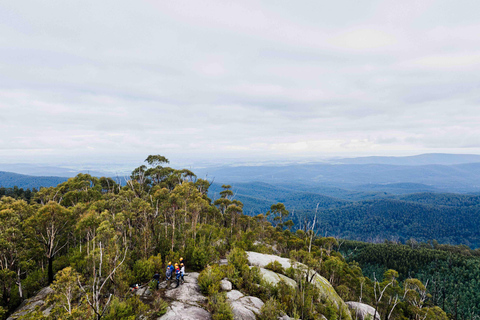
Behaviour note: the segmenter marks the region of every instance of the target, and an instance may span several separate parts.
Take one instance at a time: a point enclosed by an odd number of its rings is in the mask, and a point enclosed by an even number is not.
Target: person
[[[175,288],[178,288],[180,283],[181,273],[180,269],[178,264],[175,264],[175,272],[177,284]]]
[[[184,283],[185,267],[183,263],[181,263],[180,266],[180,270],[181,274],[182,284]]]
[[[160,275],[158,271],[156,271],[153,277],[153,278],[156,282],[156,287],[157,291],[159,289]]]
[[[185,267],[186,263],[183,257],[181,257],[179,261],[180,265],[183,264]]]
[[[167,267],[166,270],[166,279],[167,281],[171,280],[172,276],[172,270],[173,266],[172,266],[171,262],[169,262]]]

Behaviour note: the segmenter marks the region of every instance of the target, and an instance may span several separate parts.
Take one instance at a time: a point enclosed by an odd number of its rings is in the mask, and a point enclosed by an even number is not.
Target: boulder
[[[197,306],[193,306],[179,301],[174,301],[169,305],[167,313],[156,320],[208,320],[212,319],[212,318],[209,312]]]
[[[24,301],[17,309],[7,320],[14,320],[21,316],[23,316],[32,311],[37,307],[41,308],[44,306],[46,298],[49,294],[53,293],[53,289],[49,287],[45,287],[39,291],[36,295],[31,298]],[[48,315],[51,309],[52,308],[46,310],[46,315]]]
[[[227,300],[231,307],[234,315],[234,320],[256,320],[256,315],[260,313],[260,310],[264,303],[259,298],[251,296],[245,296],[240,292],[236,290],[233,290],[227,293]]]
[[[232,290],[226,294],[227,299],[232,301],[240,299],[241,298],[245,296],[239,291],[237,290]]]
[[[224,280],[221,280],[220,285],[221,290],[226,291],[231,291],[233,288],[233,286],[231,282],[226,279],[222,279]]]
[[[372,320],[375,314],[375,310],[372,306],[358,302],[348,301],[350,302],[345,302],[347,306],[351,309],[353,315],[356,315],[357,320],[362,320],[369,319],[366,317],[371,317]],[[380,316],[377,312],[374,320],[380,320]]]
[[[281,281],[282,280],[292,287],[296,287],[298,285],[297,284],[294,280],[283,275],[267,269],[261,268],[260,267],[260,271],[265,281],[273,285],[275,285]]]

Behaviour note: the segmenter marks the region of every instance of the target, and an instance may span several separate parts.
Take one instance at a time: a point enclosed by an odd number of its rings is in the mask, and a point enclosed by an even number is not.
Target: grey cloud
[[[460,5],[445,1],[426,1],[401,4],[397,1],[372,1],[367,4],[344,1],[329,3],[310,1],[299,3],[283,1],[246,1],[237,3],[216,1],[139,2],[95,1],[69,2],[5,1],[0,4],[0,136],[0,156],[10,151],[23,158],[33,148],[50,156],[64,152],[71,156],[84,153],[88,156],[103,154],[161,153],[207,155],[214,151],[219,155],[255,156],[263,149],[263,156],[287,154],[324,154],[330,152],[388,152],[395,149],[425,151],[463,148],[470,153],[478,151],[479,146],[474,140],[480,115],[478,107],[479,23],[474,13],[480,8],[476,2]]]

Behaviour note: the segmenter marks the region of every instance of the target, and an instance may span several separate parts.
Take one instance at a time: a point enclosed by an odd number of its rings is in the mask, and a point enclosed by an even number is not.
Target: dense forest
[[[296,228],[302,228],[303,224],[317,216],[317,230],[320,234],[355,240],[374,242],[383,242],[384,240],[405,242],[410,239],[422,242],[433,240],[449,244],[464,244],[473,248],[480,247],[480,196],[473,194],[439,193],[390,194],[383,192],[376,192],[372,193],[323,187],[317,189],[297,184],[275,186],[264,183],[242,183],[233,187],[237,199],[241,200],[245,205],[245,213],[251,215],[259,214],[268,210],[270,204],[274,202],[282,202],[290,212]],[[220,189],[219,185],[213,185],[209,195],[213,198],[218,197]],[[319,194],[323,191],[330,195]]]
[[[244,215],[245,204],[236,199],[231,185],[224,185],[214,201],[207,196],[211,181],[198,179],[192,171],[169,168],[165,156],[148,156],[145,164],[135,169],[125,186],[118,185],[112,178],[97,178],[83,173],[55,187],[42,188],[28,198],[20,192],[6,192],[0,200],[0,313],[5,319],[26,299],[48,285],[53,291],[46,302],[53,307],[49,315],[34,310],[18,319],[115,319],[156,318],[165,312],[166,304],[159,295],[150,301],[142,301],[132,294],[130,286],[136,283],[148,283],[156,271],[164,270],[168,262],[184,257],[190,270],[201,271],[199,281],[210,301],[205,307],[212,313],[214,319],[233,319],[232,311],[218,287],[218,281],[227,277],[238,290],[262,299],[265,303],[258,317],[262,319],[275,319],[283,313],[295,319],[350,319],[350,315],[333,304],[311,281],[315,274],[325,277],[344,301],[357,301],[371,305],[382,319],[448,319],[439,306],[447,302],[432,295],[428,286],[418,278],[401,275],[392,268],[384,268],[382,275],[366,277],[357,261],[351,261],[334,249],[342,246],[337,239],[330,237],[319,237],[315,230],[316,219],[304,220],[303,228],[295,229],[290,214],[283,203],[272,203],[268,211],[254,216]],[[265,283],[256,267],[248,268],[245,251],[272,253],[303,263],[309,270],[305,273],[294,268],[285,269],[273,263],[269,268],[298,281],[293,289],[282,282],[274,286]],[[457,313],[448,315],[453,319],[470,319],[479,315],[477,310],[469,309],[470,315]],[[221,258],[227,257],[228,265],[217,265]],[[456,304],[464,303],[458,298]]]
[[[399,281],[410,277],[417,278],[424,283],[428,283],[428,289],[433,303],[439,305],[455,319],[469,319],[480,313],[480,253],[480,249],[472,250],[465,246],[442,245],[435,241],[427,243],[419,243],[410,240],[407,245],[392,243],[374,244],[355,241],[345,241],[342,245],[342,252],[348,257],[347,261],[355,261],[359,263],[366,276],[381,275],[388,269],[396,269],[399,273]]]

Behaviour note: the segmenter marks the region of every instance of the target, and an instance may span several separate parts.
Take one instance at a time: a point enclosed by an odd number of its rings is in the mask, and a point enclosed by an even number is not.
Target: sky
[[[480,154],[480,22],[478,1],[309,1],[227,1],[121,1],[64,1],[2,0],[0,7],[0,162],[35,162],[142,161],[150,154],[160,154],[177,160],[240,159],[272,160],[293,159],[318,159],[331,156],[406,155],[441,152]]]

